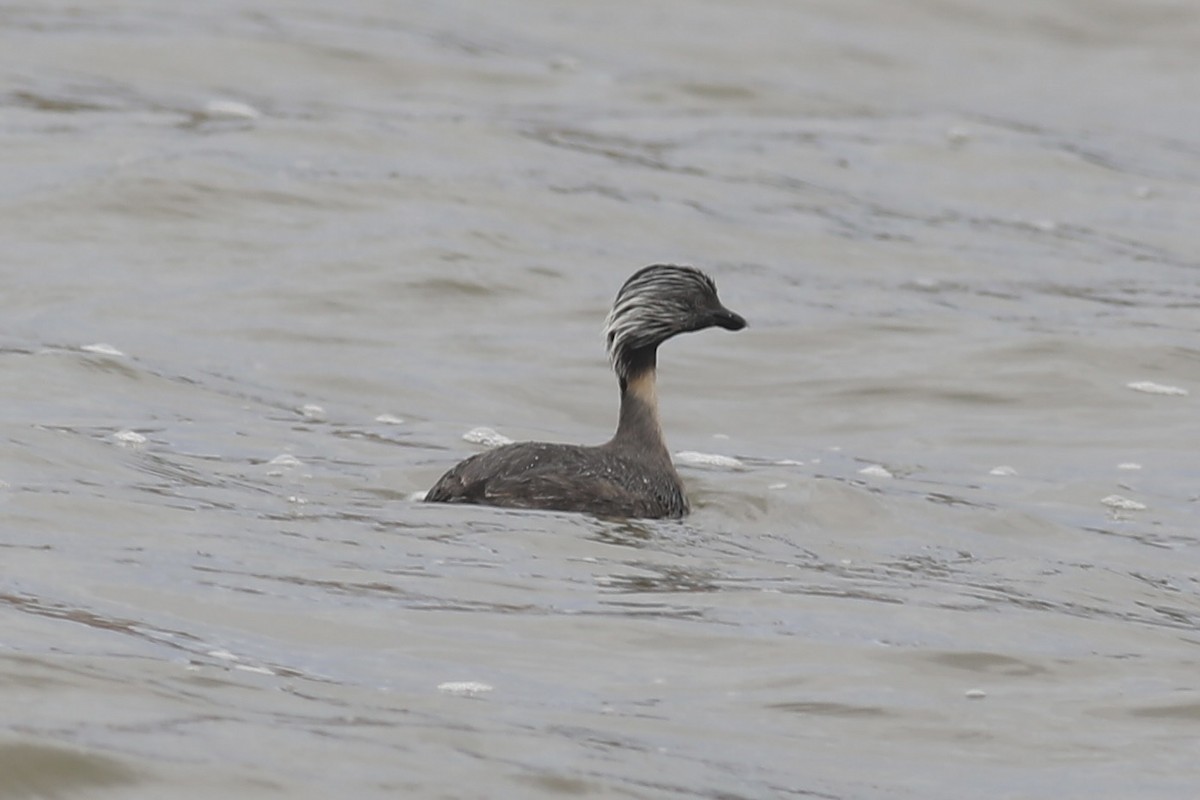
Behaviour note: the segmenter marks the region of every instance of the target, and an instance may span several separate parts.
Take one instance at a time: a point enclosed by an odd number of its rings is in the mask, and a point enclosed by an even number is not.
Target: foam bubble
[[[869,477],[888,478],[894,478],[894,474],[881,465],[871,465],[859,470],[858,474]]]
[[[237,119],[258,119],[263,115],[259,110],[245,103],[237,101],[224,99],[214,99],[208,101],[204,107],[204,114],[210,117],[219,117]]]
[[[483,427],[476,427],[464,433],[461,437],[466,441],[475,444],[479,444],[488,447],[495,447],[513,443],[512,439],[499,433],[491,428]]]
[[[265,667],[259,666],[254,666],[242,664],[236,664],[233,669],[255,674],[270,675],[275,675],[275,672]]]
[[[116,357],[124,357],[127,355],[112,345],[105,343],[93,343],[95,344],[84,345],[80,349],[85,352]]]
[[[1139,511],[1148,509],[1146,505],[1137,501],[1119,495],[1113,494],[1103,498],[1099,501],[1104,505],[1115,510],[1132,511]]]
[[[970,132],[965,126],[953,125],[945,131],[945,136],[948,142],[953,145],[959,145],[968,141],[972,137]]]
[[[146,436],[129,429],[124,429],[113,434],[113,438],[120,445],[129,447],[138,446],[144,444],[147,440]]]
[[[1188,390],[1179,387],[1157,383],[1149,381],[1137,381],[1126,384],[1127,388],[1144,393],[1171,396],[1186,396],[1189,394]]]
[[[437,687],[438,691],[449,694],[464,696],[472,696],[493,691],[494,687],[486,683],[475,681],[452,681],[440,683]]]
[[[992,468],[989,472],[990,475],[997,476],[1013,476],[1017,475],[1017,471],[1012,466],[1002,465]]]
[[[404,419],[389,413],[385,413],[378,415],[374,421],[384,424],[398,425],[404,423]]]
[[[322,406],[315,404],[305,404],[298,408],[297,412],[301,414],[305,419],[312,421],[324,421],[326,418],[326,411]]]
[[[675,454],[675,460],[679,463],[691,466],[703,466],[730,469],[739,469],[744,466],[743,462],[733,457],[717,454],[704,453],[695,451],[680,451]]]

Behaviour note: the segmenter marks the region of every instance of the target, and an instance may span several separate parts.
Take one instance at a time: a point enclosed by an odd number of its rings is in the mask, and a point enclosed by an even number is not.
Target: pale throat
[[[658,422],[658,404],[656,386],[656,369],[652,367],[640,370],[626,380],[626,394],[644,403],[652,413],[654,420]]]
[[[629,443],[636,443],[640,448],[648,448],[652,451],[666,452],[659,416],[656,386],[656,369],[652,367],[645,367],[632,374],[626,379],[621,401],[621,410],[617,438]]]

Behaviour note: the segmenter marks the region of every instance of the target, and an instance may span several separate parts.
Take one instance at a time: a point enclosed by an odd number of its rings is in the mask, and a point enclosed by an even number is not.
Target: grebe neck
[[[617,430],[611,442],[614,447],[632,450],[644,455],[665,459],[669,464],[670,458],[660,425],[656,387],[656,348],[645,348],[633,353],[623,366],[619,378],[621,393],[620,415]]]

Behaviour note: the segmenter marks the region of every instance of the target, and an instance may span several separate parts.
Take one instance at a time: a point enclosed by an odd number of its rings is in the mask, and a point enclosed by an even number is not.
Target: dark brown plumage
[[[446,472],[426,495],[427,501],[580,512],[612,517],[680,517],[688,513],[689,505],[667,449],[659,423],[655,387],[657,347],[676,334],[717,326],[736,331],[745,327],[745,320],[720,304],[712,279],[690,266],[654,265],[635,272],[620,289],[605,325],[606,344],[621,390],[620,420],[613,439],[598,447],[534,442],[509,444],[468,458]]]

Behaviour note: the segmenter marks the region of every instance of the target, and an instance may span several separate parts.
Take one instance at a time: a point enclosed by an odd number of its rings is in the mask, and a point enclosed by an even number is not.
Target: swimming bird
[[[604,325],[607,351],[620,388],[620,409],[617,430],[609,442],[596,446],[533,442],[512,443],[468,458],[447,471],[424,497],[428,501],[590,513],[599,517],[680,518],[689,512],[689,504],[667,448],[660,425],[656,389],[657,348],[675,335],[716,326],[736,332],[747,326],[744,318],[721,305],[713,279],[692,266],[650,265],[635,272],[620,289]]]

